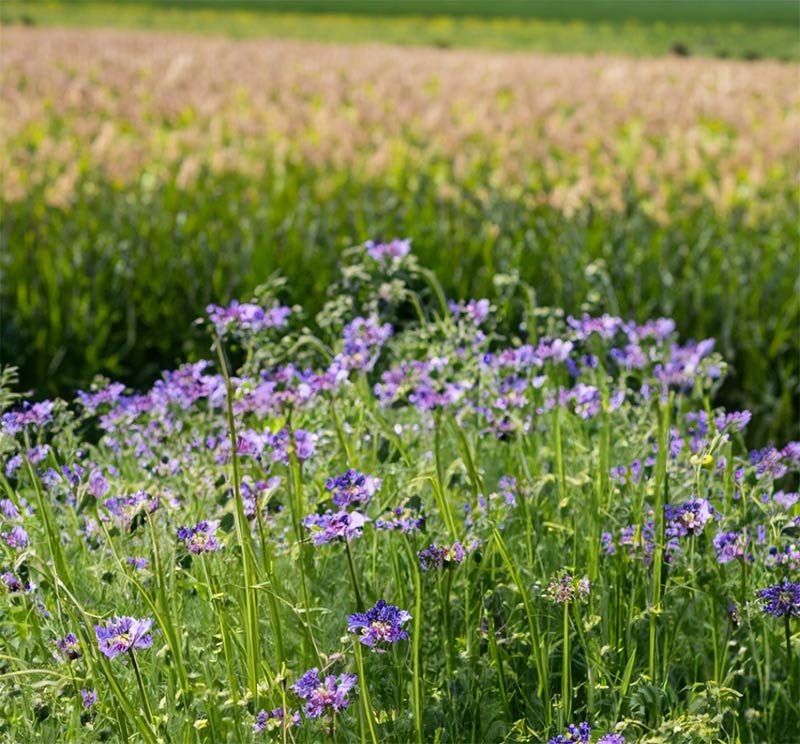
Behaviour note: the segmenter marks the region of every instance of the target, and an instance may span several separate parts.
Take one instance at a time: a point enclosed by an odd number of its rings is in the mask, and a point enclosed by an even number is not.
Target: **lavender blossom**
[[[219,525],[217,520],[210,521],[204,520],[191,527],[182,527],[177,530],[177,539],[182,542],[189,553],[194,554],[209,553],[221,550],[222,546],[216,538],[215,533]]]
[[[800,617],[800,583],[784,579],[779,583],[757,591],[757,595],[761,602],[764,612],[777,618],[782,617]]]
[[[331,498],[334,504],[341,508],[357,504],[366,505],[380,488],[381,484],[381,479],[368,475],[363,474],[353,469],[349,469],[341,475],[330,479],[326,482],[326,489],[332,494]]]
[[[303,522],[304,526],[311,531],[314,545],[318,546],[336,540],[344,540],[348,541],[362,536],[364,524],[370,520],[359,512],[351,512],[341,511],[335,514],[329,511],[322,515],[313,514],[306,517]]]
[[[348,632],[358,634],[360,643],[378,652],[385,651],[387,646],[408,638],[408,632],[401,627],[411,618],[410,613],[386,602],[382,599],[366,612],[353,614],[348,617]]]
[[[151,629],[154,621],[148,618],[140,619],[129,617],[115,617],[105,625],[95,625],[95,632],[100,651],[111,660],[121,653],[147,649],[152,646],[152,638]]]
[[[348,696],[355,686],[357,681],[356,674],[344,673],[338,676],[329,675],[322,679],[317,668],[312,668],[304,674],[291,688],[300,698],[306,702],[305,711],[307,716],[311,718],[317,718],[327,713],[333,714],[347,708],[350,703]]]

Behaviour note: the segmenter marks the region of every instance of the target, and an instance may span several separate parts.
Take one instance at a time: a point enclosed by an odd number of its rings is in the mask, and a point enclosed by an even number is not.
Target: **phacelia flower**
[[[465,549],[458,541],[449,546],[437,546],[432,544],[427,548],[419,552],[418,556],[422,570],[426,571],[432,568],[440,568],[453,566],[462,563],[466,555]]]
[[[95,625],[95,633],[101,652],[111,659],[122,653],[148,649],[152,644],[152,638],[151,629],[154,621],[148,618],[140,619],[129,617],[116,617],[104,626]]]
[[[0,535],[9,547],[16,550],[23,550],[29,543],[29,537],[27,531],[21,526],[17,525],[11,530]]]
[[[68,661],[72,661],[81,657],[80,645],[77,638],[74,633],[68,633],[65,637],[57,641],[57,652],[54,656],[62,658]]]
[[[716,553],[717,562],[723,564],[738,559],[744,559],[746,554],[745,552],[748,544],[748,537],[746,533],[732,532],[718,533],[713,539],[713,543]]]
[[[411,249],[411,239],[394,239],[387,243],[376,243],[370,240],[365,243],[364,247],[368,255],[376,261],[393,260],[398,260],[408,255]]]
[[[222,547],[215,535],[216,530],[219,524],[217,520],[211,521],[204,520],[191,527],[182,527],[177,530],[177,539],[182,542],[189,553],[196,554],[215,552],[221,549]]]
[[[764,613],[777,617],[800,617],[800,583],[785,579],[779,583],[757,591],[757,595],[761,601]]]
[[[306,715],[312,718],[317,718],[327,713],[334,713],[342,710],[349,706],[348,696],[355,686],[357,681],[356,675],[351,673],[344,673],[338,676],[329,675],[322,679],[317,668],[313,668],[308,671],[292,686],[292,690],[306,703],[305,709]]]
[[[21,593],[25,591],[25,587],[21,579],[10,571],[5,571],[0,577],[10,593]]]
[[[303,523],[305,527],[311,531],[314,545],[318,546],[338,539],[350,541],[354,538],[362,536],[364,525],[369,519],[358,512],[351,512],[341,511],[335,514],[329,511],[322,515],[313,514],[306,517]]]
[[[326,488],[331,494],[331,498],[334,504],[339,507],[345,507],[355,504],[367,504],[379,489],[381,484],[381,479],[361,473],[353,469],[349,469],[341,475],[330,479],[326,482]]]
[[[545,591],[545,596],[552,602],[558,604],[577,601],[584,602],[588,600],[590,592],[590,583],[587,577],[578,578],[567,572],[561,572],[552,578]]]
[[[300,725],[301,720],[299,712],[290,712],[288,716],[283,707],[279,707],[270,711],[260,710],[255,718],[252,730],[256,734],[281,728],[287,728]]]
[[[414,510],[407,502],[402,506],[389,510],[384,518],[376,519],[375,524],[376,529],[389,530],[398,530],[407,534],[417,530],[423,529],[425,524],[425,517],[418,508]]]
[[[626,744],[624,738],[622,734],[614,733],[607,733],[599,738],[597,741],[597,744]]]
[[[98,696],[97,691],[93,689],[81,688],[81,694],[84,708],[89,709],[95,705],[98,701]]]
[[[229,306],[224,307],[211,304],[207,306],[206,313],[220,335],[224,336],[232,330],[252,333],[271,328],[280,328],[284,326],[292,312],[290,307],[277,305],[269,310],[251,303],[241,303],[235,300]]]
[[[382,599],[366,612],[353,614],[348,617],[348,632],[358,634],[360,643],[378,652],[385,651],[384,647],[408,638],[408,632],[401,627],[411,618],[410,613],[386,602]]]
[[[668,537],[696,536],[702,533],[707,523],[713,518],[714,510],[710,502],[702,498],[692,498],[681,504],[675,505],[669,504],[665,506],[665,517],[667,522],[666,533]]]
[[[588,744],[591,736],[591,727],[588,722],[583,722],[577,725],[573,724],[569,724],[566,732],[558,735],[550,739],[548,744]]]
[[[96,469],[91,471],[88,481],[88,492],[96,498],[101,498],[107,493],[110,487],[107,481],[100,470]]]

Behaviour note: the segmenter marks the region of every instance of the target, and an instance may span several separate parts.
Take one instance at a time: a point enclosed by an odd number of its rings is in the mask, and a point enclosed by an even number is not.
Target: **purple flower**
[[[88,492],[96,498],[101,498],[108,492],[109,488],[108,482],[98,468],[91,471],[88,480]]]
[[[794,492],[785,492],[781,490],[774,493],[773,498],[774,502],[781,506],[783,508],[787,510],[791,509],[800,499],[800,493]]]
[[[427,548],[419,552],[418,556],[422,570],[426,571],[432,568],[437,568],[450,567],[462,563],[466,555],[465,549],[458,541],[449,546],[437,546],[432,544]]]
[[[706,525],[713,517],[714,511],[712,505],[704,498],[692,498],[681,504],[665,506],[665,517],[667,522],[666,535],[670,537],[681,537],[689,535],[698,535],[702,533]]]
[[[713,539],[713,543],[716,553],[716,558],[718,563],[723,564],[738,559],[744,559],[745,555],[745,551],[749,541],[746,533],[732,532],[718,533]]]
[[[308,671],[292,686],[292,690],[302,699],[306,702],[305,711],[310,718],[318,718],[327,712],[334,713],[344,709],[349,705],[348,695],[355,686],[357,681],[356,675],[349,673],[344,673],[338,676],[329,675],[321,679],[318,668],[313,668]]]
[[[283,327],[292,311],[289,307],[277,305],[268,310],[251,303],[240,303],[235,300],[226,307],[211,304],[207,306],[206,313],[219,334],[223,336],[232,330],[252,333],[272,328],[279,328]]]
[[[20,550],[25,548],[29,543],[29,538],[28,534],[24,528],[18,525],[11,530],[11,531],[3,533],[0,536],[12,549]]]
[[[770,445],[762,449],[751,451],[749,457],[751,464],[755,466],[756,473],[759,478],[766,476],[770,476],[777,479],[783,476],[787,471],[787,466],[782,463],[783,454],[773,446]]]
[[[97,691],[93,689],[81,688],[81,694],[84,708],[89,709],[95,705],[98,701],[98,696]]]
[[[418,508],[414,509],[406,502],[401,506],[389,510],[385,518],[380,518],[375,521],[375,525],[376,529],[389,530],[398,530],[406,534],[423,529],[425,524],[425,518]]]
[[[367,318],[357,317],[343,328],[344,347],[343,353],[337,356],[336,360],[341,368],[348,370],[359,370],[370,371],[374,366],[381,349],[393,332],[392,326],[387,323],[381,325],[377,317],[373,315]]]
[[[607,733],[599,738],[596,744],[625,744],[625,740],[623,735],[615,733]]]
[[[411,239],[394,239],[387,243],[376,243],[370,240],[365,243],[364,247],[368,255],[378,262],[387,260],[392,261],[401,259],[408,255],[411,249]]]
[[[458,303],[451,301],[447,305],[456,318],[460,317],[462,314],[471,322],[477,326],[481,325],[489,316],[491,308],[489,299],[476,300],[472,299],[468,303],[460,302]]]
[[[6,570],[0,577],[10,593],[21,593],[25,591],[25,587],[21,579],[14,574]]]
[[[358,634],[360,643],[378,652],[385,650],[384,645],[390,645],[408,638],[408,632],[401,627],[411,618],[410,613],[386,602],[382,599],[366,612],[353,614],[348,617],[348,632]]]
[[[58,651],[55,655],[61,657],[66,660],[71,661],[75,660],[81,657],[81,653],[78,640],[74,633],[68,633],[65,637],[57,641],[57,647]]]
[[[270,711],[262,710],[257,713],[252,729],[255,734],[261,733],[267,730],[271,731],[277,728],[287,728],[300,725],[301,720],[299,712],[292,712],[288,717],[283,707],[279,707]]]
[[[17,506],[9,499],[0,499],[0,511],[7,520],[17,520],[20,516],[20,512]]]
[[[154,621],[148,618],[138,619],[130,617],[115,617],[104,626],[95,625],[95,633],[101,652],[111,659],[121,653],[130,652],[134,649],[141,650],[150,648],[152,644],[152,638],[151,629]]]
[[[24,402],[19,409],[5,413],[0,418],[3,432],[13,436],[28,426],[38,429],[51,421],[54,405],[52,401],[46,400],[36,403]]]
[[[740,412],[733,412],[726,414],[720,414],[715,420],[715,425],[719,431],[729,430],[742,431],[748,424],[751,419],[752,415],[750,411],[745,410]]]
[[[14,474],[20,467],[22,465],[23,459],[21,454],[17,454],[7,459],[5,466],[5,473],[7,477],[12,477]]]
[[[108,510],[118,525],[127,529],[131,526],[138,515],[146,513],[152,513],[158,508],[159,504],[158,497],[153,497],[144,491],[139,491],[131,495],[119,498],[113,497],[105,500],[104,505]]]
[[[800,583],[785,579],[779,583],[757,591],[757,595],[762,603],[764,612],[775,617],[800,617]]]
[[[303,461],[307,460],[314,456],[316,449],[317,435],[302,429],[298,429],[294,431],[294,446],[296,455],[299,461]],[[288,429],[284,428],[273,435],[267,434],[267,442],[273,449],[272,457],[274,462],[281,462],[288,465],[289,459],[290,436]]]
[[[126,563],[136,570],[140,571],[146,569],[149,564],[149,559],[142,557],[137,557],[133,556],[126,558]]]
[[[558,735],[550,739],[548,744],[589,744],[591,733],[591,727],[588,722],[583,722],[577,725],[573,724],[569,724],[566,732]]]
[[[381,480],[372,476],[363,474],[353,469],[349,469],[343,474],[326,482],[326,489],[331,492],[333,503],[340,508],[356,504],[366,505],[381,486]]]
[[[204,520],[191,527],[182,527],[177,530],[177,537],[184,545],[189,553],[195,554],[215,552],[221,550],[222,546],[218,541],[215,534],[220,522]]]
[[[322,515],[313,514],[306,517],[303,522],[304,526],[311,531],[314,545],[318,546],[339,539],[349,541],[356,537],[361,537],[364,525],[369,519],[358,512],[351,512],[341,511],[335,514],[329,511]]]

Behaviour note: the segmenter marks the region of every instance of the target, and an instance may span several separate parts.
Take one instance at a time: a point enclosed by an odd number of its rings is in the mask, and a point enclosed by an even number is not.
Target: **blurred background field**
[[[31,25],[96,26],[225,34],[235,37],[279,37],[352,43],[378,41],[385,43],[553,52],[608,53],[647,55],[671,53],[754,59],[764,57],[796,60],[800,54],[797,29],[800,22],[800,6],[790,0],[426,0],[197,0],[181,2],[177,0],[117,0],[113,2],[78,0],[63,2],[6,0],[0,6],[3,22]]]
[[[36,3],[4,2],[2,45],[2,362],[20,365],[23,385],[42,395],[71,392],[101,373],[141,386],[183,359],[207,355],[207,342],[190,328],[207,303],[245,297],[275,269],[288,275],[292,298],[312,311],[322,304],[339,249],[373,237],[410,236],[423,263],[436,270],[454,295],[493,296],[499,275],[518,275],[537,287],[537,302],[574,312],[606,310],[643,320],[656,314],[674,316],[683,337],[713,337],[733,368],[719,402],[754,410],[753,441],[798,436],[800,296],[797,175],[800,164],[797,4],[780,2],[470,2],[306,2],[293,3]]]

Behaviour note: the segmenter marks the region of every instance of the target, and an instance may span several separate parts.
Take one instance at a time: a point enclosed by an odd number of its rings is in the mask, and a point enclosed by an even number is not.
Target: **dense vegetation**
[[[666,317],[636,324],[611,315],[568,317],[536,307],[532,288],[507,277],[495,307],[486,300],[447,302],[435,276],[416,261],[406,240],[362,245],[346,251],[312,338],[304,310],[281,303],[285,287],[277,280],[258,289],[252,302],[208,306],[204,328],[212,359],[169,372],[142,394],[102,380],[72,400],[17,405],[0,418],[0,679],[0,735],[18,741],[173,741],[504,742],[687,744],[784,741],[800,720],[798,493],[800,442],[747,451],[741,440],[751,414],[718,409],[709,397],[728,368],[709,339],[683,343]],[[0,387],[0,407],[13,402],[8,371]]]
[[[368,229],[379,235],[411,234],[419,257],[441,277],[448,292],[463,296],[498,296],[497,273],[516,275],[532,284],[539,305],[562,307],[572,313],[609,311],[642,320],[659,313],[673,316],[683,334],[699,339],[713,334],[733,368],[720,398],[733,407],[749,407],[756,416],[751,432],[760,439],[796,433],[798,298],[796,212],[788,208],[764,225],[749,225],[737,211],[722,218],[710,203],[684,213],[678,207],[669,223],[662,224],[643,213],[633,194],[624,212],[585,208],[569,217],[549,205],[534,206],[494,191],[477,200],[467,188],[443,200],[432,180],[413,175],[394,183],[364,182],[344,173],[333,179],[303,167],[285,169],[280,180],[204,174],[189,190],[170,182],[119,189],[102,182],[80,187],[81,197],[67,207],[44,205],[40,193],[6,207],[4,238],[6,293],[2,346],[20,367],[24,384],[45,393],[64,393],[86,384],[98,372],[141,386],[185,356],[198,359],[208,345],[202,334],[186,332],[207,303],[245,295],[273,271],[280,270],[288,279],[289,299],[316,311],[326,297],[341,249],[358,242]]]
[[[658,55],[670,53],[718,57],[799,59],[800,51],[797,33],[800,11],[795,2],[776,0],[655,2],[651,0],[593,0],[532,2],[509,0],[462,0],[441,2],[364,0],[330,1],[301,0],[297,2],[194,0],[190,3],[164,0],[121,2],[83,1],[30,3],[23,0],[5,0],[0,7],[0,21],[30,25],[97,26],[229,34],[236,37],[277,37],[353,43],[376,41],[385,43],[568,53]]]

